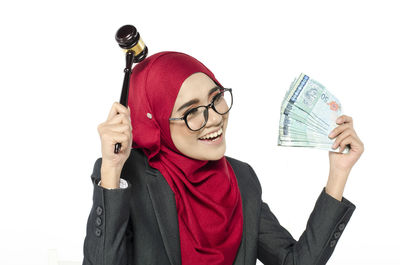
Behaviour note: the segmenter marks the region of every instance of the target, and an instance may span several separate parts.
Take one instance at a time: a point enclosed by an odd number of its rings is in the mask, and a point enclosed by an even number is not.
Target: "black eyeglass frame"
[[[232,88],[221,88],[219,93],[213,97],[211,103],[207,105],[198,106],[189,110],[180,118],[169,118],[170,122],[172,120],[184,120],[186,124],[187,127],[192,131],[196,131],[200,130],[207,124],[208,118],[208,111],[210,107],[217,113],[221,115],[223,115],[229,112],[233,105],[233,99]],[[203,115],[206,114],[205,117],[205,121],[204,123],[199,129],[195,130],[191,129],[187,121],[187,116],[193,111],[201,107],[205,107],[205,109],[203,113]],[[226,92],[226,91],[230,92],[231,96],[231,105],[228,110],[224,113],[219,113],[215,108],[214,104],[215,98],[224,92]]]

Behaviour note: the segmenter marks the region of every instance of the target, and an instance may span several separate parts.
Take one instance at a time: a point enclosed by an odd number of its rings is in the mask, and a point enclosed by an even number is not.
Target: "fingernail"
[[[336,149],[336,142],[332,145],[332,149]]]
[[[341,122],[341,118],[337,118],[336,122],[339,123]]]
[[[335,134],[332,132],[327,136],[331,137]]]

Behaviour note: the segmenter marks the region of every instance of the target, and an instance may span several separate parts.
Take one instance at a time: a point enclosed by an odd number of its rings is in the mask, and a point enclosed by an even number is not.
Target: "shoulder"
[[[261,194],[262,190],[261,185],[257,176],[255,172],[249,163],[240,160],[229,156],[225,156],[228,162],[229,162],[233,169],[237,178],[241,177],[250,179],[258,188],[258,189]]]

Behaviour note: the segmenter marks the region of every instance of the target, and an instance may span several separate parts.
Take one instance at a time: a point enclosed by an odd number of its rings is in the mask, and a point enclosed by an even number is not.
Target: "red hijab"
[[[208,264],[229,265],[233,264],[242,236],[243,220],[241,199],[236,177],[232,168],[225,156],[216,161],[200,160],[194,159],[184,155],[174,146],[170,133],[170,124],[169,120],[177,95],[184,80],[194,73],[202,72],[208,76],[217,84],[222,87],[209,69],[196,59],[184,53],[167,51],[154,54],[136,65],[132,72],[128,102],[131,112],[133,140],[132,147],[142,149],[146,155],[150,166],[159,170],[175,194],[179,226],[182,265]]]

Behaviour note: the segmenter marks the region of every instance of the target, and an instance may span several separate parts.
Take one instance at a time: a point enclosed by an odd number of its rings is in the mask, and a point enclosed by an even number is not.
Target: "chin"
[[[201,161],[202,160],[217,160],[222,159],[225,153],[226,149],[225,143],[222,143],[224,144],[217,149],[215,150],[206,150],[203,152],[207,154],[206,155],[202,157]]]
[[[219,159],[223,158],[224,154],[223,152],[223,154],[214,156],[207,159],[208,160],[216,161],[217,160],[221,160]]]

